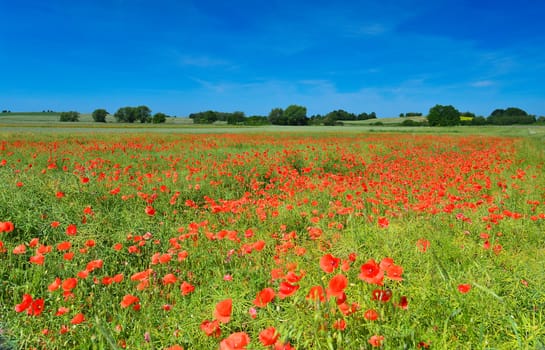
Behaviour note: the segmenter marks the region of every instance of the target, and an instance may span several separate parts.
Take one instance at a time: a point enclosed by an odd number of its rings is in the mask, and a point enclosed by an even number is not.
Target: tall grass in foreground
[[[28,138],[7,135],[0,143],[0,337],[14,348],[42,348],[217,349],[258,349],[475,348],[541,348],[545,346],[545,306],[544,239],[545,200],[544,155],[538,141],[492,137],[371,134],[327,135],[234,134],[230,135],[76,135],[43,134]]]

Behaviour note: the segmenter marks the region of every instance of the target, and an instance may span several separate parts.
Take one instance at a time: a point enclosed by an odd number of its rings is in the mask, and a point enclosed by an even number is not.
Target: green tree
[[[228,124],[233,125],[244,123],[244,122],[246,118],[244,112],[239,111],[235,111],[237,112],[229,113],[228,114],[226,119]]]
[[[218,119],[219,112],[211,111],[213,110],[207,110],[209,111],[194,113],[189,114],[189,118],[193,120],[193,123],[198,124],[211,124],[217,121]]]
[[[307,125],[308,123],[308,119],[306,115],[307,111],[306,107],[297,105],[289,105],[284,112],[284,117],[287,121],[288,126],[289,125]]]
[[[268,116],[269,122],[274,125],[287,125],[287,120],[284,116],[284,112],[282,108],[273,108],[270,112]]]
[[[129,123],[133,123],[136,119],[136,116],[135,109],[136,108],[127,106],[128,107],[123,107],[118,109],[114,115],[114,119],[115,118],[117,122]]]
[[[134,111],[136,120],[138,120],[142,123],[150,123],[152,118],[151,115],[151,110],[146,106],[137,106]]]
[[[533,124],[536,120],[535,116],[529,114],[525,111],[519,108],[514,107],[510,107],[506,109],[495,109],[487,119],[488,123],[495,125],[500,125],[523,124]]]
[[[92,117],[95,122],[101,122],[105,123],[106,121],[106,116],[110,114],[104,109],[97,109],[93,111],[92,116]]]
[[[79,113],[75,111],[70,111],[68,112],[61,112],[60,115],[60,119],[58,119],[62,122],[77,122],[79,121],[80,113]]]
[[[165,123],[168,116],[165,114],[160,112],[153,114],[152,121],[150,121],[154,124]]]
[[[460,124],[460,112],[455,108],[451,105],[445,106],[438,104],[431,108],[430,109],[427,118],[430,126],[452,126]]]

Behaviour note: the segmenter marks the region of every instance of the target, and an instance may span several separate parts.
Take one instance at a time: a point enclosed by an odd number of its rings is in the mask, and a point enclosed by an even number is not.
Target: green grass
[[[372,335],[383,335],[385,349],[416,348],[422,341],[437,349],[537,349],[545,347],[545,246],[543,239],[545,217],[544,127],[379,128],[362,126],[338,127],[281,127],[171,126],[68,123],[42,123],[25,121],[1,128],[0,139],[0,222],[13,222],[15,230],[0,233],[0,330],[16,348],[114,348],[161,349],[177,344],[190,348],[216,349],[221,340],[236,332],[246,332],[252,340],[249,349],[267,349],[258,342],[260,331],[273,325],[283,341],[299,349],[367,349]],[[385,303],[371,300],[372,291],[380,287],[360,280],[361,266],[373,258],[378,262],[387,257],[403,268],[403,281],[384,279],[385,287],[392,291],[392,299]],[[344,314],[334,298],[322,303],[306,300],[311,286],[327,287],[334,274],[347,276],[346,307],[354,307],[353,313]],[[213,320],[215,304],[228,298],[234,300],[230,322],[221,325],[221,337],[207,337],[199,327],[204,320]],[[44,312],[37,316],[14,312],[25,293],[45,302]],[[256,319],[249,314],[257,293],[268,286],[278,295],[265,308],[257,308]],[[282,300],[278,294],[282,279],[274,279],[272,271],[279,268],[299,290]],[[79,278],[72,296],[47,288],[56,279]],[[320,260],[326,252],[346,261],[329,274],[320,269]],[[131,275],[153,268],[146,288],[139,290]],[[127,293],[139,297],[140,311],[122,307],[120,302]],[[29,262],[41,245],[51,247],[42,266]],[[90,272],[88,278],[75,277],[97,258],[103,261],[103,266]],[[62,242],[69,241],[74,258],[67,261],[56,247]],[[179,291],[182,280],[193,284],[196,290],[185,296]],[[378,321],[368,321],[363,315],[371,308],[380,313]],[[123,274],[121,283],[104,284],[102,278]],[[166,286],[161,279],[169,273],[176,275],[177,283]],[[169,263],[154,263],[155,254],[172,256]],[[421,238],[429,241],[429,249],[421,253],[416,244]],[[75,326],[69,322],[81,311],[87,320]],[[408,300],[407,310],[395,306],[404,295]],[[77,235],[68,235],[66,229],[71,223],[77,226]],[[458,291],[460,283],[472,286],[466,295]],[[333,327],[338,320],[347,322],[344,331]],[[265,243],[263,250],[250,249],[258,240]],[[23,243],[27,251],[21,255],[12,251]],[[56,315],[61,306],[70,309],[65,315]],[[145,213],[149,205],[156,211],[151,216]],[[389,221],[383,228],[378,218]],[[179,252],[188,256],[178,261]]]

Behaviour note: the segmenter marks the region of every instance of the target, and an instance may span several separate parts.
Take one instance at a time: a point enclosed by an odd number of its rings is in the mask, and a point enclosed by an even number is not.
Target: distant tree
[[[244,112],[238,111],[232,113],[228,113],[227,118],[227,120],[226,118],[228,124],[233,125],[244,123],[244,122],[246,118]]]
[[[100,122],[105,123],[106,121],[106,116],[110,114],[104,109],[97,109],[93,111],[92,116],[93,120],[96,122]]]
[[[400,113],[399,116],[401,118],[405,117],[405,114],[404,113]]]
[[[268,116],[269,122],[274,125],[287,125],[287,118],[284,117],[284,112],[282,108],[273,108],[270,112]]]
[[[452,126],[460,124],[460,113],[457,109],[450,105],[446,106],[440,105],[436,105],[430,109],[427,118],[430,126]]]
[[[481,126],[482,125],[486,125],[487,123],[487,119],[482,116],[475,116],[471,121],[471,125]]]
[[[264,116],[261,116],[256,115],[252,116],[245,118],[244,123],[246,125],[266,125],[270,124],[268,117]]]
[[[195,124],[211,124],[217,121],[219,112],[211,111],[213,110],[207,110],[209,111],[195,113],[191,113],[189,116],[190,120],[191,118]]]
[[[151,110],[146,106],[139,106],[137,107],[136,107],[134,112],[135,114],[135,118],[142,123],[150,123],[152,118],[151,115]]]
[[[357,116],[353,113],[350,113],[344,110],[340,109],[339,110],[335,110],[327,114],[324,119],[324,125],[335,125],[335,124],[338,120],[342,121],[347,120],[357,120]]]
[[[79,113],[75,111],[70,111],[68,112],[61,112],[60,115],[60,119],[58,119],[62,122],[77,122],[79,121],[80,113]]]
[[[369,119],[369,115],[365,112],[363,112],[357,115],[357,120],[365,120]]]
[[[165,123],[168,116],[166,114],[159,112],[153,115],[151,122],[154,124]]]
[[[308,119],[306,115],[307,111],[306,107],[297,105],[289,105],[284,112],[284,118],[286,118],[288,126],[289,125],[307,125],[308,123]]]
[[[487,119],[488,124],[499,125],[524,124],[533,124],[536,120],[535,116],[529,114],[525,111],[519,108],[514,107],[510,107],[506,109],[495,109]]]
[[[473,120],[476,117],[474,113],[470,112],[462,112],[460,116],[460,124],[463,125],[475,125],[473,124]]]
[[[376,113],[374,112],[369,113],[369,114],[365,112],[361,112],[363,113],[358,114],[356,119],[358,120],[362,120],[375,119],[377,118]]]
[[[335,112],[331,112],[327,114],[322,119],[323,125],[328,126],[333,126],[337,123],[338,117],[338,116]]]
[[[401,126],[421,126],[422,124],[422,123],[415,121],[411,119],[405,119],[401,124]]]
[[[114,115],[114,119],[115,118],[117,122],[128,123],[133,123],[136,119],[135,107],[130,107],[126,106],[128,107],[123,107],[118,109]]]

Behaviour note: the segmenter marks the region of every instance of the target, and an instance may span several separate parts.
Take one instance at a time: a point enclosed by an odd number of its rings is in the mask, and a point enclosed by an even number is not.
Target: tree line
[[[542,116],[538,118],[534,115],[531,115],[522,109],[515,107],[509,107],[505,109],[495,109],[488,117],[478,116],[470,112],[459,112],[456,108],[451,105],[436,105],[430,109],[427,118],[427,124],[431,126],[445,126],[468,125],[500,125],[531,124],[538,122],[545,122],[545,117]]]
[[[341,109],[332,111],[323,116],[319,114],[307,116],[307,108],[303,106],[293,104],[285,108],[276,107],[271,110],[267,116],[254,115],[246,117],[244,113],[239,111],[230,113],[214,111],[210,110],[196,113],[192,113],[188,116],[196,124],[210,124],[216,122],[225,122],[232,125],[240,124],[241,125],[327,125],[339,125],[344,121],[373,119],[377,117],[375,112],[367,113],[365,112],[358,114],[348,112]]]
[[[156,124],[161,123],[165,123],[166,119],[170,117],[167,114],[159,112],[152,115],[151,110],[149,107],[142,105],[143,106],[133,107],[128,106],[119,108],[113,115],[116,121],[120,123],[133,123],[137,122],[144,123],[151,123]],[[59,116],[59,121],[64,122],[78,122],[80,118],[80,113],[76,111],[69,111],[67,112],[61,112]],[[111,114],[105,109],[100,108],[93,111],[92,114],[93,121],[104,123],[106,122],[106,117]]]
[[[190,114],[188,117],[196,124],[211,124],[217,122],[224,122],[231,125],[342,125],[344,121],[359,121],[378,118],[375,112],[364,112],[357,114],[340,109],[334,110],[324,115],[318,114],[307,116],[307,107],[293,104],[285,108],[275,107],[266,116],[260,115],[246,116],[243,111],[227,112],[222,112],[210,110]],[[545,116],[536,117],[517,107],[508,107],[504,109],[494,109],[488,117],[478,116],[471,112],[461,112],[452,105],[437,105],[430,108],[428,115],[418,112],[399,113],[399,118],[408,118],[399,123],[403,126],[445,126],[468,125],[504,125],[545,123]],[[165,123],[170,116],[160,112],[153,114],[149,107],[142,105],[135,107],[128,106],[119,108],[112,116],[118,123]],[[59,120],[63,122],[77,122],[80,118],[80,113],[75,111],[68,111],[59,113]],[[105,109],[100,108],[93,111],[92,117],[95,122],[106,122],[106,117],[111,114]],[[421,121],[411,119],[407,117],[424,117]],[[0,113],[12,113],[8,109]],[[49,110],[42,113],[55,113]],[[375,124],[382,124],[378,120]]]

